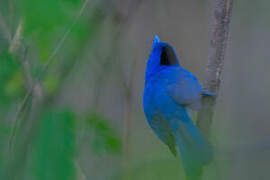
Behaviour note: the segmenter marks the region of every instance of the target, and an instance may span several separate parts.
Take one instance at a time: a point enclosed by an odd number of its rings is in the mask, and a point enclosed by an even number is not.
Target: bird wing
[[[166,88],[166,90],[170,97],[178,104],[183,106],[187,106],[192,109],[195,110],[200,108],[201,106],[201,98],[202,88],[197,79],[197,78],[190,73],[184,73],[180,72],[182,73],[176,73],[175,76],[177,77],[171,77],[175,79],[175,80],[168,84]]]
[[[171,129],[169,123],[169,122],[162,114],[158,109],[155,109],[151,119],[150,125],[153,130],[158,137],[167,145],[174,156],[176,156],[177,152],[175,147],[176,145],[175,139],[171,131]]]

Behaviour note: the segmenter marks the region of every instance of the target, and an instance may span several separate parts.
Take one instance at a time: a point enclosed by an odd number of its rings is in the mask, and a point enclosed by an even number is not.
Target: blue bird
[[[210,162],[213,156],[213,152],[210,143],[206,140],[192,121],[188,114],[188,110],[198,110],[201,105],[201,99],[202,95],[213,95],[213,94],[204,90],[195,76],[180,65],[175,51],[171,45],[163,42],[155,34],[152,47],[152,51],[148,60],[145,75],[145,85],[143,97],[143,105],[146,118],[150,126],[159,139],[168,146],[171,152],[176,156],[177,152],[176,148],[178,147],[182,160],[187,179],[192,180],[200,179],[202,171],[202,167]]]

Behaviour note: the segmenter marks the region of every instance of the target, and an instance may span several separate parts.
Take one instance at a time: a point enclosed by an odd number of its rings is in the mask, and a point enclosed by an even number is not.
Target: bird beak
[[[157,44],[161,42],[158,36],[156,35],[154,35],[153,44],[152,45],[152,49],[154,49],[154,48]]]
[[[153,43],[154,44],[161,42],[160,41],[159,37],[155,34],[154,36]]]

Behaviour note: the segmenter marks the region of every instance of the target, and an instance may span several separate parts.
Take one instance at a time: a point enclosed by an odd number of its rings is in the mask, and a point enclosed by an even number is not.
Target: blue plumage
[[[212,94],[204,91],[197,79],[193,74],[181,67],[174,49],[168,44],[160,41],[158,37],[155,35],[153,43],[152,51],[147,63],[145,78],[145,86],[143,98],[144,111],[148,122],[150,126],[162,142],[166,144],[175,156],[177,147],[181,155],[186,174],[188,179],[197,180],[201,173],[202,166],[210,162],[212,158],[212,150],[210,145],[193,123],[187,112],[188,109],[196,110],[200,108],[201,104],[201,94],[210,95]]]

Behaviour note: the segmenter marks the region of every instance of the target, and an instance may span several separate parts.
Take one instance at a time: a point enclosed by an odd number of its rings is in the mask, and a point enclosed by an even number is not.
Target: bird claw
[[[203,90],[201,94],[206,96],[210,96],[215,97],[217,94],[215,92],[211,92],[204,90]]]

